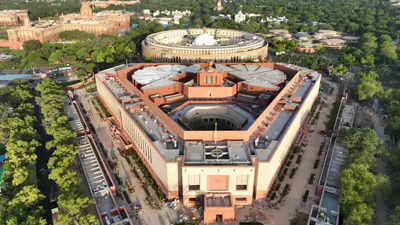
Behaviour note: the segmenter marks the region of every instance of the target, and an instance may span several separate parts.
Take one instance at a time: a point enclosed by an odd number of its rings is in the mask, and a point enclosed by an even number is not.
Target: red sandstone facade
[[[120,6],[126,6],[138,4],[140,3],[140,0],[134,1],[121,1],[113,0],[110,0],[106,1],[91,1],[90,4],[96,8],[106,8],[113,5]]]
[[[27,10],[1,10],[0,13],[0,25],[7,25],[5,26],[14,25],[21,25],[28,19],[29,19]]]
[[[224,64],[214,69],[208,69],[211,65],[201,64],[197,72],[179,72],[162,85],[147,86],[146,81],[140,79],[151,75],[135,76],[136,71],[150,67],[163,66],[159,64],[140,64],[128,67],[120,67],[118,71],[111,69],[96,74],[96,83],[99,97],[113,117],[116,134],[127,144],[127,148],[133,148],[140,157],[153,176],[160,188],[169,199],[181,198],[186,206],[194,206],[203,198],[204,222],[209,223],[218,221],[225,222],[235,220],[235,207],[250,204],[255,200],[266,197],[303,122],[318,94],[321,76],[317,73],[303,68],[290,65],[269,63],[257,64]],[[260,111],[248,111],[255,118],[248,127],[234,130],[190,130],[177,121],[187,114],[188,107],[211,107],[211,109],[199,113],[214,113],[218,117],[222,115],[217,111],[212,111],[214,106],[230,106],[235,106],[237,111],[245,110],[247,105],[260,105],[266,108]],[[286,85],[273,78],[279,89],[261,87],[256,83],[249,83],[245,80],[247,75],[228,70],[222,71],[226,67],[235,68],[267,68],[285,73],[287,81]],[[209,147],[216,147],[229,152],[229,160],[207,160]],[[268,147],[259,147],[260,139],[269,135]],[[266,93],[274,95],[273,99],[267,100],[261,96]],[[276,137],[267,130],[282,129]],[[169,105],[178,105],[167,112],[165,108]],[[173,143],[170,139],[177,140],[175,149]],[[227,111],[227,115],[221,114],[227,118],[232,111]],[[267,73],[266,76],[277,76],[272,73]],[[227,79],[235,82],[227,85]],[[154,134],[154,129],[161,132]]]
[[[95,35],[110,34],[118,34],[123,30],[130,28],[130,20],[131,14],[120,11],[103,11],[96,14],[93,12],[89,2],[82,2],[82,6],[80,14],[75,14],[61,15],[58,22],[50,21],[39,21],[32,27],[28,17],[23,26],[7,30],[8,34],[8,42],[0,43],[0,45],[9,45],[7,47],[14,49],[19,49],[25,41],[32,40],[37,40],[41,42],[50,42],[59,40],[59,34],[64,31],[79,30],[95,34]]]

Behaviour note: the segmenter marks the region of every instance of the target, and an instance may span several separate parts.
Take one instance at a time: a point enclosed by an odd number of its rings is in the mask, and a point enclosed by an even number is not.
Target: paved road
[[[143,206],[143,215],[135,220],[136,224],[145,225],[169,225],[176,222],[178,219],[178,215],[179,211],[163,206],[162,210],[155,210],[145,203],[146,195],[139,181],[130,170],[131,167],[124,157],[120,155],[117,147],[119,144],[118,140],[111,138],[112,135],[107,122],[100,118],[91,102],[91,98],[95,98],[94,95],[87,94],[84,88],[77,90],[76,94],[79,96],[82,103],[89,116],[98,138],[102,143],[110,160],[113,155],[118,159],[117,168],[118,166],[118,175],[124,184],[128,179],[135,187],[135,192],[131,194],[126,190],[132,203],[134,204],[138,202]],[[134,215],[133,209],[128,209],[129,215]]]

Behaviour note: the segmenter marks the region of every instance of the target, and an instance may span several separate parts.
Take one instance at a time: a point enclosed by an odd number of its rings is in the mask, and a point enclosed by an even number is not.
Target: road
[[[79,97],[87,113],[96,132],[96,135],[98,139],[103,145],[109,159],[115,156],[118,160],[117,166],[118,176],[124,184],[128,179],[135,187],[135,193],[130,193],[124,188],[133,204],[133,205],[139,202],[143,208],[143,214],[139,218],[135,218],[133,209],[128,209],[128,211],[135,219],[135,224],[146,225],[168,225],[177,221],[178,221],[179,215],[182,215],[181,210],[175,210],[163,205],[162,210],[157,210],[150,207],[149,205],[145,203],[146,195],[139,181],[130,170],[131,166],[123,156],[122,157],[116,147],[121,143],[115,138],[113,138],[108,123],[99,116],[95,108],[91,102],[91,98],[95,98],[95,95],[87,94],[84,88],[75,91]]]

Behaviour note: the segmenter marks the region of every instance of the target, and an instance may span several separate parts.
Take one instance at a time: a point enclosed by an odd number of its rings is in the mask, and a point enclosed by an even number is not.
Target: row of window
[[[217,76],[203,76],[203,83],[206,84],[217,84]]]
[[[247,202],[247,198],[245,197],[238,197],[234,199],[238,202]],[[189,198],[189,201],[191,202],[195,202],[199,199],[195,198]]]
[[[133,139],[134,143],[139,149],[145,157],[146,158],[148,162],[152,163],[152,149],[150,145],[148,144],[146,139],[144,135],[139,129],[133,122],[129,115],[126,115],[124,112],[122,120],[124,127],[131,137]],[[113,110],[118,110],[119,106],[119,104],[115,98],[110,92],[109,90],[105,91],[101,90],[103,89],[103,84],[101,84],[98,92],[102,94],[100,95],[104,95],[108,105],[110,106],[109,108],[113,111],[114,115],[118,115],[120,113],[118,113]]]
[[[150,163],[152,163],[152,157],[151,152],[152,154],[152,148],[148,143],[145,137],[138,127],[137,127],[129,116],[125,120],[123,119],[124,126],[134,141],[135,144]]]
[[[200,189],[200,185],[189,185],[189,191],[199,191]],[[236,185],[236,190],[239,191],[243,191],[247,190],[247,185]]]

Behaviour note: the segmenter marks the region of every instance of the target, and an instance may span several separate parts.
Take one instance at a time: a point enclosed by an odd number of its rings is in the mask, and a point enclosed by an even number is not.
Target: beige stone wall
[[[221,193],[229,193],[232,197],[233,205],[242,205],[251,204],[253,200],[254,195],[256,199],[265,198],[275,179],[282,163],[286,156],[304,120],[318,95],[321,77],[319,77],[306,96],[293,117],[289,125],[283,133],[278,145],[269,161],[260,161],[256,159],[252,159],[252,166],[246,166],[232,165],[210,166],[205,165],[197,166],[192,166],[186,165],[179,167],[179,160],[172,162],[167,162],[153,143],[130,116],[102,81],[96,79],[96,82],[99,95],[109,110],[118,121],[122,121],[122,127],[126,132],[134,143],[136,150],[141,156],[144,162],[163,191],[170,196],[177,197],[181,178],[183,200],[185,205],[192,206],[190,199],[210,192]],[[228,177],[228,188],[221,190],[209,190],[209,183],[213,182],[214,176]],[[246,177],[247,190],[237,190],[237,183],[243,181],[245,175]],[[193,140],[206,137],[205,131],[197,131],[193,133]],[[200,190],[189,190],[189,185],[197,185],[196,181],[200,186]],[[241,133],[233,132],[228,134],[231,139],[235,139],[235,137]],[[212,187],[219,184],[215,184],[210,186]],[[244,138],[241,136],[236,139]],[[283,90],[281,94],[285,94]]]
[[[255,36],[253,36],[258,38],[247,40],[241,44],[235,44],[213,47],[195,47],[191,46],[187,47],[183,45],[181,46],[173,46],[176,44],[181,42],[183,36],[188,34],[188,30],[173,30],[169,31],[165,31],[149,35],[142,43],[142,53],[144,57],[148,57],[156,59],[167,59],[190,60],[213,60],[226,61],[224,60],[233,61],[257,61],[260,57],[263,61],[267,57],[268,51],[268,47],[262,38]],[[252,34],[237,30],[221,29],[210,29],[190,29],[189,31],[190,35],[199,35],[205,33],[220,38],[236,39],[244,35],[252,35]]]
[[[197,59],[206,60],[227,60],[231,61],[236,60],[243,61],[245,60],[256,61],[260,58],[263,59],[267,58],[268,52],[268,46],[266,45],[256,49],[247,49],[245,48],[241,50],[237,49],[230,49],[232,50],[224,49],[220,49],[212,51],[210,50],[202,50],[192,49],[194,50],[186,49],[175,49],[152,45],[146,44],[144,40],[142,43],[143,50],[142,51],[144,57],[148,57],[156,59],[173,59],[178,57],[181,60],[199,60]]]
[[[115,97],[108,88],[100,80],[96,79],[96,84],[99,95],[106,105],[109,110],[111,110],[111,114],[116,117],[120,121],[122,121],[122,127],[132,140],[137,149],[137,153],[142,156],[145,165],[148,165],[148,169],[152,174],[156,181],[160,182],[159,185],[167,195],[168,198],[168,192],[177,193],[178,191],[178,162],[167,162],[154,146],[151,141],[132,118],[127,111],[123,109],[122,105],[117,101]]]
[[[283,161],[287,155],[293,142],[296,137],[298,132],[301,127],[302,123],[306,117],[315,101],[318,95],[319,91],[321,76],[315,83],[312,87],[304,101],[292,119],[289,126],[285,130],[279,143],[270,161],[259,161],[258,166],[257,183],[256,188],[257,190],[256,199],[264,198],[268,193],[278,173]]]
[[[190,206],[189,199],[201,195],[203,195],[209,192],[218,193],[231,193],[234,203],[237,197],[243,197],[247,198],[247,201],[238,202],[235,204],[242,205],[249,204],[252,202],[252,198],[254,187],[254,182],[255,170],[254,166],[228,166],[223,165],[219,166],[182,166],[182,185],[184,201],[184,204]],[[213,190],[208,190],[209,184],[212,180],[213,176],[228,176],[228,189],[219,191]],[[236,190],[236,185],[239,181],[239,179],[244,179],[243,176],[247,176],[247,190]],[[189,190],[189,185],[199,181],[200,186],[200,190]]]

